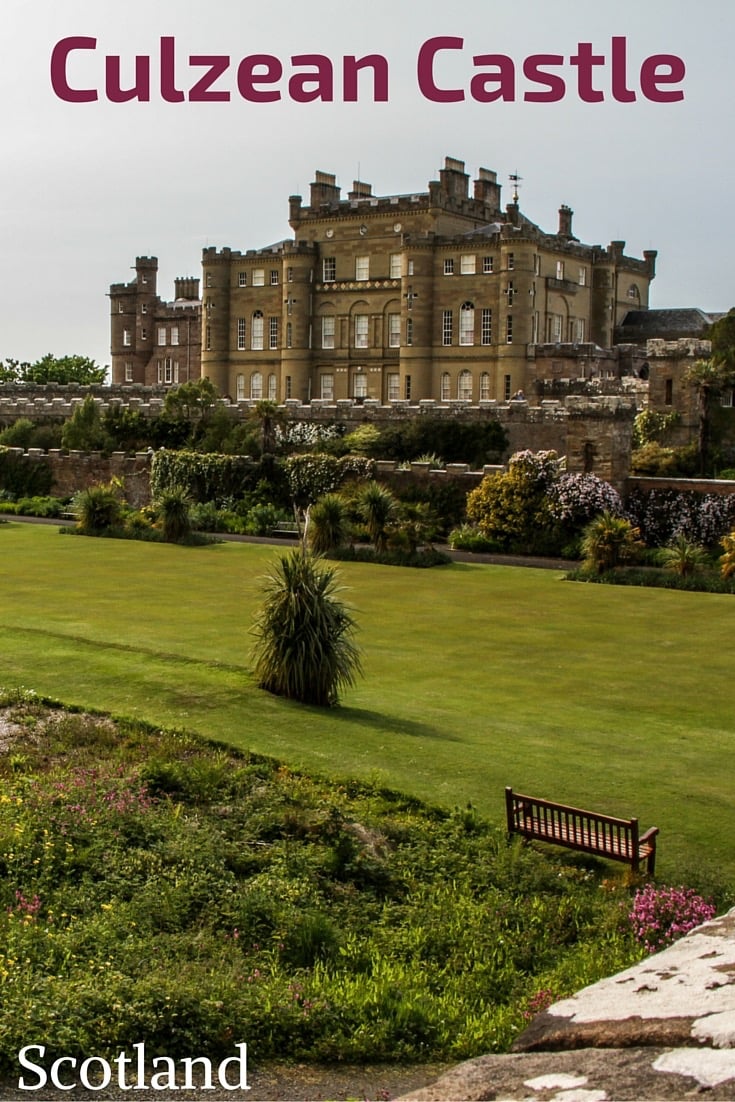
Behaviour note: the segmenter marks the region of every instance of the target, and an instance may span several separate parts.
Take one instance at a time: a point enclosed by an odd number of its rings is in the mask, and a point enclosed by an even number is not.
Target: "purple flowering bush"
[[[664,547],[680,535],[707,547],[713,547],[735,524],[735,496],[662,489],[663,490],[634,491],[628,499],[627,506],[632,520],[639,529],[646,544],[653,547]]]
[[[649,884],[636,892],[629,918],[635,938],[650,953],[655,953],[669,945],[702,923],[712,919],[716,913],[714,905],[691,888],[658,886]]]
[[[563,474],[550,488],[549,493],[551,514],[554,519],[571,528],[580,529],[596,516],[604,512],[620,516],[624,513],[622,500],[619,494],[610,484],[591,473],[579,474]]]

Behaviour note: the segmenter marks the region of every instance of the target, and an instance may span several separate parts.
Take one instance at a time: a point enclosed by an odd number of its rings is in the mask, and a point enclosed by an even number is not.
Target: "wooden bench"
[[[627,820],[556,803],[514,792],[511,787],[505,787],[507,827],[509,833],[582,851],[629,864],[638,873],[641,863],[645,862],[648,874],[653,875],[655,866],[657,827],[652,827],[640,836],[637,817]]]
[[[284,538],[299,538],[299,531],[295,522],[291,521],[280,521],[275,524],[271,530],[271,535],[275,537]]]

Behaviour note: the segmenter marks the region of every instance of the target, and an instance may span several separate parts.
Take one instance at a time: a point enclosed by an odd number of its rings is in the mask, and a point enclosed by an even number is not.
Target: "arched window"
[[[474,344],[474,303],[467,301],[462,304],[460,309],[459,330],[459,344],[467,346]]]
[[[251,350],[262,350],[264,346],[264,317],[262,311],[255,311],[252,318],[251,335]]]
[[[480,376],[480,400],[490,400],[490,376],[488,372],[482,372]]]
[[[263,395],[263,377],[261,372],[255,372],[251,375],[250,386],[250,398],[256,400],[262,399]]]
[[[275,374],[271,373],[268,377],[268,400],[275,401],[277,396],[277,382]]]
[[[458,382],[457,395],[458,399],[467,400],[472,400],[472,376],[470,370],[464,369],[459,373]]]
[[[238,374],[236,380],[236,401],[242,401],[245,399],[245,378],[244,374]]]
[[[441,376],[441,380],[440,399],[447,402],[450,398],[450,376],[449,372],[443,372]]]

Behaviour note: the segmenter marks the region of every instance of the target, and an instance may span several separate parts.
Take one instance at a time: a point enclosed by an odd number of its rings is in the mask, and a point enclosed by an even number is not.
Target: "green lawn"
[[[366,677],[336,710],[307,709],[257,691],[249,675],[250,626],[262,578],[278,549],[233,543],[194,548],[59,536],[57,527],[14,523],[0,526],[0,686],[22,685],[59,700],[189,729],[320,772],[366,777],[444,805],[471,803],[501,822],[504,785],[615,814],[639,816],[642,827],[660,826],[660,878],[708,870],[735,881],[735,835],[732,632],[735,604],[730,596],[569,584],[556,571],[460,564],[424,571],[345,563],[339,568],[361,629]]]

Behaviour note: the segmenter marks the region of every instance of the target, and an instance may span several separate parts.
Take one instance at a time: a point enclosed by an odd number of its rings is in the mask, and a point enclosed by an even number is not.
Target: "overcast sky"
[[[424,191],[449,155],[463,160],[473,178],[480,166],[496,170],[510,201],[509,174],[522,175],[521,208],[544,229],[555,231],[560,203],[573,207],[575,235],[591,245],[625,238],[629,255],[660,251],[651,305],[726,310],[735,304],[732,270],[735,3],[725,0],[620,0],[603,6],[584,0],[466,0],[460,5],[441,0],[371,0],[369,4],[273,0],[3,0],[0,91],[5,153],[0,178],[0,242],[6,277],[0,312],[0,358],[34,359],[46,353],[81,353],[109,363],[109,284],[130,279],[136,254],[159,257],[159,294],[171,299],[176,275],[200,274],[201,250],[205,245],[256,248],[287,237],[288,195],[307,194],[316,169],[333,172],[346,193],[358,174],[378,194]],[[187,91],[204,70],[188,65],[189,55],[228,55],[232,65],[213,87],[231,92],[229,102],[165,102],[160,95],[160,38],[174,39],[176,89]],[[288,88],[292,55],[319,53],[335,66],[334,102],[293,103]],[[506,54],[517,68],[516,102],[479,103],[470,97],[474,55]],[[673,54],[686,64],[683,102],[652,103],[641,94],[639,74],[642,61],[653,54]],[[250,54],[272,54],[283,64],[284,78],[274,86],[283,98],[273,103],[248,103],[237,90],[237,64]],[[388,102],[373,103],[369,82],[361,81],[358,103],[342,103],[342,57],[383,54],[389,69]],[[464,39],[463,49],[439,53],[434,73],[438,87],[466,91],[463,102],[433,103],[420,89],[415,66],[421,45],[437,35]],[[524,92],[549,90],[523,78],[523,61],[529,54],[562,54],[566,95],[556,103],[523,102]],[[151,57],[151,100],[111,103],[105,92],[105,57],[119,57],[123,85],[133,84],[135,55]],[[98,92],[97,102],[65,102],[51,86],[50,59],[57,43],[74,35],[97,39],[96,49],[72,52],[65,70],[70,88]],[[579,42],[590,42],[606,64],[594,67],[593,83],[604,102],[581,102],[572,57]],[[637,91],[635,102],[614,102],[611,89],[611,38],[625,39],[628,89]]]

